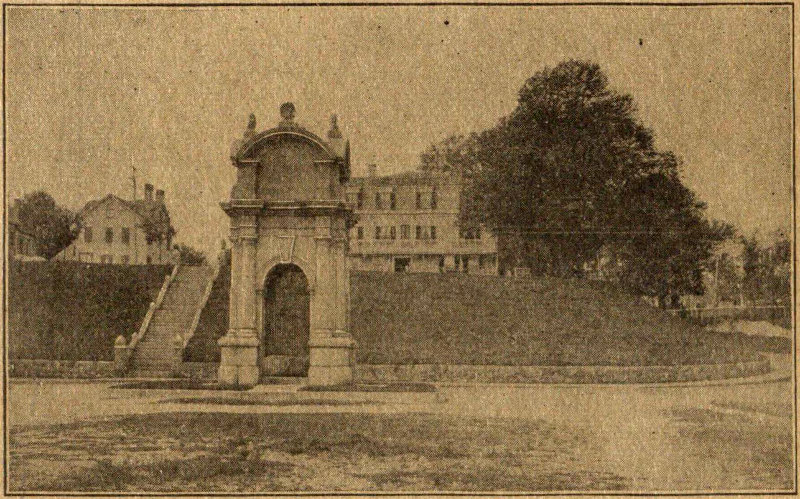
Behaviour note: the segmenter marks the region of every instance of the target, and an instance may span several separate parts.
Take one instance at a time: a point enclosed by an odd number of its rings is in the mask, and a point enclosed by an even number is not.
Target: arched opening
[[[307,376],[309,364],[310,310],[310,297],[308,281],[304,273],[298,266],[291,264],[281,264],[275,266],[267,275],[264,288],[263,315],[264,355],[262,373],[267,376]]]

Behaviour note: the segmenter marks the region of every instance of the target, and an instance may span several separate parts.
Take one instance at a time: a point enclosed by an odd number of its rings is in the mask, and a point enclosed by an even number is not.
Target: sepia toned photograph
[[[691,4],[136,4],[3,4],[3,494],[9,496],[328,495],[797,495],[795,324],[794,3]]]

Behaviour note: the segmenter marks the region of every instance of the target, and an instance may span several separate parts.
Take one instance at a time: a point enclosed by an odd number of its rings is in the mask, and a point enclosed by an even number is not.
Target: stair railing
[[[219,274],[221,265],[219,261],[217,261],[214,266],[212,275],[205,289],[194,316],[192,322],[183,339],[183,346],[182,350],[186,348],[189,342],[194,335],[199,324],[202,312],[206,305],[209,299],[215,282]]]
[[[161,306],[165,296],[170,286],[177,274],[180,266],[180,261],[174,265],[172,272],[171,272],[166,278],[155,300],[150,303],[148,310],[142,323],[138,331],[132,337],[128,347],[130,356],[140,341],[144,336],[150,324],[156,310]]]

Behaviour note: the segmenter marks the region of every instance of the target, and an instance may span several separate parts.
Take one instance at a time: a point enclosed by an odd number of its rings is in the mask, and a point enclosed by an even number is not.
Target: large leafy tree
[[[465,225],[483,224],[497,233],[500,256],[505,265],[526,265],[535,272],[561,276],[582,274],[585,263],[595,260],[601,249],[607,249],[620,265],[619,279],[637,290],[664,300],[677,294],[702,291],[701,273],[715,242],[729,234],[731,227],[709,223],[704,217],[704,205],[679,181],[680,160],[671,153],[655,150],[652,132],[637,119],[634,98],[611,89],[607,78],[596,63],[571,60],[535,73],[521,88],[516,109],[491,129],[468,137],[455,137],[430,148],[422,155],[422,168],[458,170],[466,180],[460,221]]]
[[[32,232],[38,242],[40,255],[48,259],[52,258],[71,243],[77,236],[79,230],[77,216],[68,209],[58,205],[49,193],[42,191],[37,191],[25,195],[15,206],[18,218],[23,227]]]

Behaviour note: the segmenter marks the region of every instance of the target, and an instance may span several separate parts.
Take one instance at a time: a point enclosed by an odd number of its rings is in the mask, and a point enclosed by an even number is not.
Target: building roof
[[[372,183],[378,185],[419,185],[442,184],[460,184],[461,180],[459,176],[455,174],[445,173],[438,173],[415,170],[406,171],[387,175],[352,177],[351,182],[356,184],[363,183]]]
[[[112,200],[116,201],[138,215],[146,226],[157,234],[166,234],[171,231],[175,232],[171,227],[169,214],[164,204],[160,202],[154,201],[136,200],[132,201],[126,200],[112,194],[109,194],[101,199],[89,201],[79,212],[78,216],[82,218],[99,207]]]

